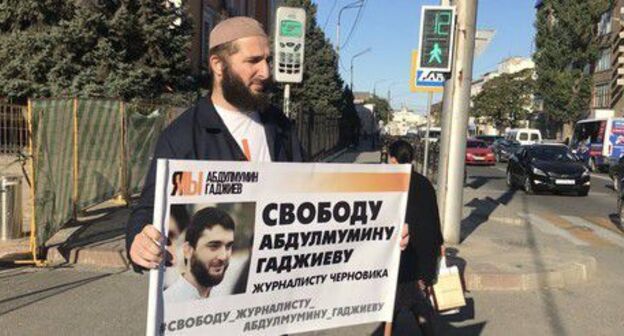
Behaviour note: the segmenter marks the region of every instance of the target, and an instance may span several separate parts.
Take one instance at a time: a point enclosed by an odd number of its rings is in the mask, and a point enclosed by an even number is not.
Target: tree
[[[388,101],[385,99],[375,95],[373,95],[367,99],[364,103],[367,104],[373,104],[375,113],[378,119],[379,120],[383,120],[386,125],[389,122],[390,116],[392,110]]]
[[[533,73],[533,69],[526,69],[520,72],[509,74],[503,74],[486,82],[483,86],[483,90],[472,99],[473,105],[471,112],[472,115],[479,118],[485,118],[488,122],[493,123],[499,132],[503,132],[506,127],[517,127],[517,121],[525,120],[530,117],[530,109],[532,105],[535,83],[532,77]]]
[[[578,1],[556,0],[544,0],[541,8],[537,11],[536,28],[536,51],[533,57],[536,63],[537,85],[537,91],[544,104],[544,109],[550,120],[560,127],[564,123],[575,122],[589,111],[591,99],[592,76],[589,70],[592,63],[596,60],[601,42],[597,38],[597,24],[601,15],[612,6],[612,0]]]
[[[34,96],[73,95],[98,95],[128,99],[139,98],[157,98],[167,93],[188,91],[193,90],[188,53],[192,33],[190,21],[184,12],[167,1],[127,0],[44,0],[26,0],[0,5],[0,26],[0,95],[17,101]]]
[[[341,142],[346,145],[346,144],[357,143],[360,132],[361,125],[360,121],[355,105],[353,104],[354,98],[353,92],[351,90],[347,85],[343,91],[343,97],[342,101],[346,104],[342,107],[341,128],[342,129],[341,136]]]
[[[316,5],[310,0],[285,0],[284,6],[300,7],[306,9],[306,25],[303,80],[301,84],[291,85],[291,110],[297,113],[309,113],[320,114],[330,118],[343,120],[341,126],[352,125],[355,108],[352,97],[344,88],[344,83],[336,67],[337,61],[336,53],[331,44],[316,21]],[[280,107],[283,102],[283,84],[277,84],[272,101]],[[344,134],[341,134],[341,139],[350,138]]]

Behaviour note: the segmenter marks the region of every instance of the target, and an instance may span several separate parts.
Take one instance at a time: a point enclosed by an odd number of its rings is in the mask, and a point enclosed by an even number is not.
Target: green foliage
[[[340,119],[343,126],[355,128],[359,127],[359,122],[353,101],[353,95],[349,89],[343,89],[344,85],[336,66],[337,62],[336,52],[322,30],[316,22],[316,5],[310,0],[285,0],[283,6],[300,7],[306,9],[306,38],[303,83],[291,85],[291,109],[296,113],[308,113],[323,114],[329,117]],[[281,107],[282,101],[283,84],[278,84],[274,96],[274,103]],[[350,138],[346,134],[340,134],[343,139]]]
[[[472,115],[479,118],[485,118],[489,123],[493,123],[498,130],[502,132],[507,126],[512,128],[517,126],[516,121],[525,120],[530,117],[530,108],[532,103],[535,83],[532,77],[533,73],[532,69],[527,69],[516,73],[508,74],[503,74],[486,82],[483,86],[483,90],[473,98],[473,106],[471,112]]]
[[[559,124],[573,122],[584,116],[590,110],[592,79],[590,72],[585,70],[596,60],[600,46],[600,39],[597,39],[597,24],[602,14],[612,6],[612,0],[577,1],[559,0],[544,0],[542,7],[537,13],[536,26],[536,51],[534,58],[536,64],[537,84],[537,91],[544,104],[544,111],[549,114],[549,119]]]
[[[374,110],[376,114],[379,119],[384,121],[385,125],[389,122],[390,116],[392,110],[389,102],[385,99],[375,95],[373,95],[364,102],[366,104],[375,104]]]
[[[356,140],[359,136],[360,128],[360,121],[355,105],[353,104],[354,98],[353,91],[347,86],[343,91],[343,98],[344,106],[342,107],[341,128],[341,141],[345,144],[351,143]]]
[[[29,97],[74,95],[119,97],[125,99],[143,98],[150,99],[157,98],[166,93],[184,93],[193,89],[188,54],[192,32],[190,22],[184,10],[179,10],[164,1],[130,0],[46,0],[4,1],[0,6],[0,68],[0,95],[18,101]]]

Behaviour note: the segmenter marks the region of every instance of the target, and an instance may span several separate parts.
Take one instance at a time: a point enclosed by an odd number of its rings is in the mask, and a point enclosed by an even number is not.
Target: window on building
[[[611,68],[611,52],[610,48],[601,49],[598,60],[595,67],[595,72],[598,72],[608,70]]]
[[[605,84],[603,85],[596,85],[594,89],[593,106],[595,108],[599,108],[610,107],[610,86],[609,84]]]
[[[611,32],[611,25],[612,17],[611,12],[610,10],[602,14],[600,20],[598,24],[598,36],[603,35],[612,33]]]

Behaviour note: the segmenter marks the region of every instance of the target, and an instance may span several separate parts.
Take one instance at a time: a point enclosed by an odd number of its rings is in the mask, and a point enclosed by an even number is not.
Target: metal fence
[[[307,110],[296,114],[296,125],[297,133],[304,151],[311,161],[317,161],[330,154],[341,146],[340,135],[341,131],[340,126],[340,119],[336,117],[310,110]]]
[[[29,145],[29,138],[27,120],[27,107],[25,106],[9,104],[0,104],[0,154],[17,154],[26,149]]]
[[[149,165],[151,155],[158,136],[167,123],[177,115],[177,109],[170,107],[145,104],[128,104],[117,100],[64,98],[31,100],[28,111],[32,121],[32,144],[34,187],[34,220],[36,224],[37,242],[44,242],[66,223],[77,218],[78,214],[89,207],[117,196],[127,200],[128,196],[140,190]]]
[[[422,139],[413,144],[415,151],[415,163],[418,171],[429,179],[433,183],[435,184],[437,180],[439,157],[439,142],[429,142],[429,150],[427,158],[428,163],[426,173],[424,170],[424,163],[425,143]]]
[[[157,139],[163,129],[185,109],[150,103],[130,103],[109,99],[53,98],[30,100],[27,107],[8,105],[2,108],[3,135],[7,140],[2,142],[4,151],[32,159],[32,165],[27,177],[32,180],[32,209],[27,209],[31,214],[31,246],[39,246],[66,224],[74,220],[87,208],[118,196],[128,201],[129,196],[140,192]],[[345,130],[341,129],[340,119],[326,114],[308,111],[298,114],[294,121],[302,146],[311,160],[318,160],[335,151],[344,141],[341,137]]]
[[[413,163],[416,170],[417,171],[427,177],[431,182],[435,184],[437,180],[439,157],[439,142],[429,142],[428,154],[427,159],[428,163],[426,172],[424,171],[425,145],[425,140],[414,137],[385,136],[382,140],[383,146],[387,152],[388,146],[393,142],[399,139],[403,139],[411,144],[414,150],[414,159]]]

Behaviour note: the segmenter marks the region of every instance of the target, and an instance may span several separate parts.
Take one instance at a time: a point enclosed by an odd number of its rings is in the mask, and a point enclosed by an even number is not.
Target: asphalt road
[[[557,195],[546,192],[528,195],[521,190],[513,195],[516,201],[522,201],[526,206],[526,212],[553,212],[559,215],[576,216],[602,216],[606,218],[616,213],[616,195],[608,175],[592,173],[591,180],[591,187],[589,195],[585,197],[581,197],[571,194],[565,194]],[[495,166],[469,166],[466,191],[471,193],[481,193],[487,195],[495,195],[503,193],[509,190],[506,184],[505,176],[507,165],[504,163],[500,163]]]
[[[0,265],[0,335],[144,335],[147,297],[147,276],[126,272],[118,273],[100,269],[68,268],[39,269]],[[624,248],[617,246],[604,247],[590,247],[588,251],[598,259],[598,272],[596,278],[584,284],[564,289],[546,289],[522,292],[472,292],[467,294],[468,306],[458,315],[443,317],[443,335],[621,335],[624,324]],[[524,210],[532,214],[560,216],[583,219],[607,218],[615,210],[615,195],[607,178],[603,174],[592,177],[592,189],[587,197],[568,196],[544,194],[526,195],[521,191],[514,193],[509,201],[523,204]],[[499,198],[508,191],[504,178],[504,164],[493,167],[469,167],[466,196]],[[354,336],[370,334],[376,327],[371,325],[314,333],[318,335]],[[408,314],[402,313],[397,321],[398,335],[416,335],[413,322]],[[374,160],[371,153],[364,160]]]

